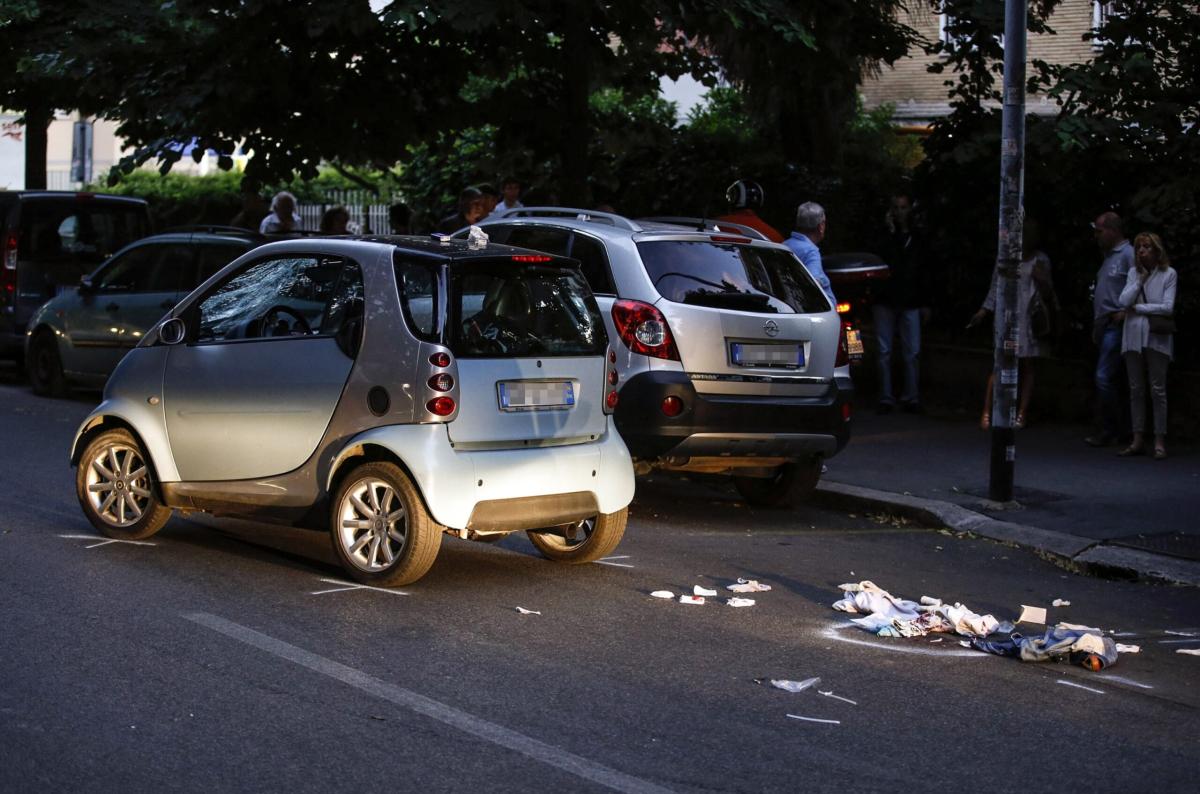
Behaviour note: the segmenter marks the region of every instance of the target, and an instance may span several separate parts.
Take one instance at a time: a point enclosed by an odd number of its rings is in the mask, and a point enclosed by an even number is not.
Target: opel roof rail
[[[752,239],[769,240],[766,236],[756,229],[745,225],[721,220],[696,217],[674,217],[657,216],[638,219],[639,221],[661,223],[690,227],[700,231],[735,231]]]
[[[508,209],[496,215],[488,217],[505,218],[543,217],[560,218],[567,218],[609,225],[632,231],[642,231],[642,227],[633,221],[621,215],[593,210],[563,207],[524,207]]]

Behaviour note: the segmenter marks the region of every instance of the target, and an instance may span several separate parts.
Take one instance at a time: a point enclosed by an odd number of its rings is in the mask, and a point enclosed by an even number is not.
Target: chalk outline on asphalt
[[[1103,679],[1125,684],[1144,689],[1154,689],[1153,685],[1148,685],[1122,676],[1111,674],[1099,675],[1098,677]]]
[[[796,715],[788,713],[786,716],[793,719],[810,722],[830,724],[840,725],[841,724],[840,720],[822,719]]]
[[[358,670],[213,614],[197,612],[180,614],[183,618],[240,642],[379,698],[550,766],[615,790],[632,794],[670,794],[670,789],[619,771],[405,688],[380,680]]]
[[[1057,679],[1055,683],[1081,689],[1094,693],[1102,695],[1107,694],[1102,690],[1096,689],[1088,686],[1063,679]]]
[[[975,650],[945,650],[945,651],[888,644],[842,636],[839,632],[849,628],[862,632],[862,628],[851,622],[830,624],[821,632],[824,637],[842,642],[895,652],[940,657],[992,658],[990,654]]]
[[[151,542],[107,538],[98,543],[83,547],[86,549],[90,549],[115,543],[120,543],[139,546],[156,546],[156,544]],[[93,535],[71,534],[60,534],[59,538],[83,540],[94,540],[100,536]]]
[[[365,589],[397,595],[402,595],[406,596],[410,593],[389,588],[384,588],[369,586],[357,583],[347,582],[340,580],[325,578],[319,578],[320,581],[332,584],[343,585],[337,588],[326,590],[310,592],[310,595],[317,595]]]
[[[595,564],[600,564],[631,569],[636,566],[614,562],[611,560],[629,559],[631,555],[620,555],[616,556],[611,556],[594,561]]]

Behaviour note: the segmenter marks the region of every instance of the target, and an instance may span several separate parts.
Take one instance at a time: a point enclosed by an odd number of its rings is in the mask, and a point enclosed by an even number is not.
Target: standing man
[[[912,222],[913,200],[909,193],[900,190],[892,196],[885,222],[889,235],[886,243],[889,277],[880,284],[872,309],[878,349],[880,392],[877,413],[886,414],[895,409],[896,401],[892,385],[891,355],[893,338],[898,332],[902,359],[904,380],[899,403],[906,412],[919,413],[923,411],[919,396],[919,357],[921,342],[921,326],[928,318],[928,263]]]
[[[1096,279],[1093,298],[1093,341],[1098,345],[1098,356],[1095,371],[1095,382],[1099,408],[1100,428],[1098,432],[1084,439],[1089,446],[1101,447],[1115,443],[1121,434],[1122,416],[1122,403],[1119,384],[1122,376],[1121,345],[1122,329],[1125,313],[1118,300],[1134,260],[1133,248],[1124,235],[1122,219],[1116,213],[1109,211],[1100,214],[1092,224],[1095,237],[1103,257]]]
[[[826,214],[823,208],[814,202],[806,202],[798,207],[796,217],[796,230],[783,243],[794,252],[829,299],[832,306],[836,306],[836,300],[829,280],[823,269],[820,252],[818,245],[824,238],[826,231]]]
[[[510,209],[520,208],[524,207],[520,200],[522,184],[520,180],[514,176],[509,176],[504,178],[501,184],[501,200],[495,205],[494,210],[498,214]]]

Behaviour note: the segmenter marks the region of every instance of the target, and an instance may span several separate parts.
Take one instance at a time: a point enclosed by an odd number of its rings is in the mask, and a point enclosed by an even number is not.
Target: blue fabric
[[[1117,662],[1118,655],[1114,641],[1095,632],[1056,627],[1048,629],[1042,636],[1028,637],[1014,633],[1008,640],[990,640],[979,638],[971,640],[972,647],[988,653],[1034,662],[1057,661],[1067,656],[1072,663],[1083,663],[1091,653],[1076,646],[1083,637],[1090,634],[1100,639],[1104,651],[1094,654],[1099,660],[1101,669]]]
[[[796,254],[808,271],[830,300],[832,306],[836,306],[836,299],[832,289],[830,280],[824,272],[819,247],[805,235],[794,231],[783,243]]]
[[[1121,434],[1123,411],[1120,387],[1120,382],[1122,375],[1122,361],[1121,352],[1122,330],[1120,326],[1110,326],[1104,330],[1100,338],[1098,355],[1095,372],[1095,382],[1098,398],[1102,430],[1107,435],[1114,438]]]
[[[901,401],[905,403],[919,403],[919,357],[921,341],[920,309],[899,309],[876,303],[872,308],[877,339],[880,386],[880,403],[894,404],[896,400],[893,392],[891,356],[893,339],[898,327],[904,379]]]

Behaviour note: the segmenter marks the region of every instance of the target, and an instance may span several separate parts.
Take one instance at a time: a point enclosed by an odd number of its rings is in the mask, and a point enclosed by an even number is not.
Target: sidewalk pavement
[[[1001,505],[988,500],[991,433],[978,429],[978,416],[889,414],[882,416],[863,410],[856,413],[849,446],[829,462],[816,496],[818,503],[852,509],[884,511],[909,517],[938,526],[1028,548],[1072,570],[1103,575],[1133,577],[1200,586],[1200,446],[1168,442],[1169,459],[1158,462],[1149,457],[1119,458],[1118,447],[1093,448],[1082,443],[1087,427],[1035,423],[1017,432],[1014,502]]]

